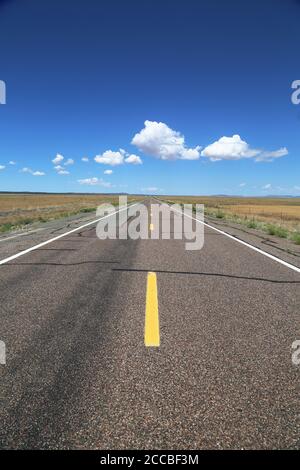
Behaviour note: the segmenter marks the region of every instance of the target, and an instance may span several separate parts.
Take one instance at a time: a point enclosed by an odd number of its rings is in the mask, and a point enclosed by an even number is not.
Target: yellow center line
[[[154,226],[153,223],[150,223],[150,231],[153,231],[154,230]]]
[[[148,272],[147,279],[146,305],[145,320],[145,332],[144,341],[146,347],[159,347],[160,345],[159,317],[158,308],[157,282],[156,273],[152,272]]]

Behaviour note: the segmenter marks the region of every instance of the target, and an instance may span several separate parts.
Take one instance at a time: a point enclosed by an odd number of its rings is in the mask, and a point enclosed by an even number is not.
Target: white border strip
[[[119,210],[115,212],[99,218],[87,223],[69,231],[55,237],[45,241],[39,244],[24,250],[16,254],[2,260],[0,260],[0,265],[6,264],[6,263],[35,250],[36,250],[52,242],[62,238],[79,230],[86,227],[96,223],[106,218],[111,216],[128,209],[130,207],[140,204],[140,202],[128,206],[128,205],[122,209]]]
[[[39,232],[37,231],[42,231],[46,229],[44,228],[40,228],[35,230],[22,233],[7,237],[1,238],[0,241],[1,242],[12,239],[17,238],[28,235],[35,233]]]
[[[233,240],[259,253],[273,260],[298,273],[300,273],[300,268],[297,267],[289,263],[284,261],[279,258],[264,251],[258,248],[227,233],[210,225],[207,223],[190,216],[186,214],[184,214],[185,216],[190,218],[200,223]],[[175,211],[179,213],[181,212],[173,208],[174,212]]]

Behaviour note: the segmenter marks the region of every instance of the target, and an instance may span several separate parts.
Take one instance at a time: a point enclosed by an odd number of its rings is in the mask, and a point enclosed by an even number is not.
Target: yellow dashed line
[[[144,339],[146,347],[160,347],[159,317],[158,308],[157,282],[156,273],[152,272],[148,272],[147,279],[146,305],[145,320],[145,334]]]

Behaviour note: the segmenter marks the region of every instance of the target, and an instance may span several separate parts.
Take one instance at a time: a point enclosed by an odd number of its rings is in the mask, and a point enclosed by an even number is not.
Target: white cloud
[[[266,190],[271,189],[272,185],[269,183],[265,185],[264,185],[262,189]]]
[[[14,161],[9,161],[9,164],[12,165],[16,165],[16,162]]]
[[[185,137],[178,132],[173,130],[164,123],[160,122],[146,120],[144,124],[145,126],[141,131],[134,136],[131,143],[135,145],[139,150],[147,154],[163,160],[174,160],[178,159],[189,160],[199,160],[201,147],[197,146],[194,148],[187,148],[185,145]]]
[[[125,157],[125,162],[131,164],[137,165],[138,164],[142,164],[142,161],[140,157],[136,155],[132,154],[130,155],[126,158]]]
[[[287,155],[288,153],[288,149],[285,147],[283,147],[279,149],[274,151],[265,151],[260,154],[256,159],[257,162],[262,162],[267,161],[265,162],[270,162],[277,158],[280,158]]]
[[[136,155],[132,154],[131,155],[123,149],[121,148],[117,151],[108,150],[103,153],[104,154],[98,155],[93,159],[98,163],[113,166],[121,165],[125,163],[138,165],[136,164],[142,164],[142,161],[140,157]]]
[[[68,158],[64,164],[65,166],[72,165],[74,164],[74,160],[70,158],[69,159]]]
[[[4,170],[5,169],[5,165],[0,165],[0,170]]]
[[[239,135],[236,134],[230,137],[223,136],[218,140],[204,148],[201,152],[201,156],[208,157],[211,161],[230,160],[238,160],[248,158],[254,158],[256,162],[267,161],[271,161],[275,158],[278,158],[288,154],[288,150],[284,147],[274,151],[264,151],[261,149],[257,149],[251,148],[247,142],[242,140]]]
[[[140,190],[147,192],[157,192],[161,190],[157,187],[152,186],[154,187],[149,187],[143,188]]]
[[[30,168],[26,167],[24,167],[19,171],[23,173],[28,173],[34,176],[44,176],[45,174],[45,172],[41,171],[38,170],[34,171]]]
[[[61,154],[57,154],[55,158],[51,161],[54,163],[54,170],[60,175],[68,175],[71,173],[63,167],[67,166],[72,165],[74,164],[74,160],[70,158],[65,161],[64,162],[64,158]]]
[[[51,161],[56,165],[60,163],[64,160],[64,158],[61,154],[57,154],[55,158]]]
[[[124,152],[121,148],[120,151],[115,151],[109,150],[105,151],[102,155],[98,155],[93,159],[98,163],[114,166],[119,165],[124,163]]]
[[[81,185],[85,185],[94,186],[98,185],[109,188],[110,187],[112,186],[110,182],[107,182],[102,179],[103,178],[91,177],[93,178],[79,179],[78,181]]]
[[[87,157],[83,157],[82,156],[81,161],[85,162],[89,162],[89,158]]]
[[[111,175],[113,172],[113,170],[108,170],[110,169],[106,170],[105,169],[104,174],[109,175]]]
[[[257,156],[261,152],[256,149],[251,149],[247,143],[241,139],[239,135],[234,135],[231,137],[222,137],[202,150],[201,156],[207,157],[212,161],[216,161],[224,159],[227,160],[238,160],[242,158],[252,158]]]
[[[245,184],[247,183],[243,182],[239,184],[239,187],[244,187],[247,185]]]

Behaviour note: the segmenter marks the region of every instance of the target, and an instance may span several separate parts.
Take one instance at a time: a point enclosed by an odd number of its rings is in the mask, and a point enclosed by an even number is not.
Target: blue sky
[[[12,191],[143,192],[174,194],[241,194],[245,195],[280,194],[300,195],[300,106],[291,102],[291,82],[300,78],[299,51],[300,2],[295,0],[226,1],[174,0],[72,0],[0,0],[0,79],[6,83],[6,105],[0,105],[0,190]]]

